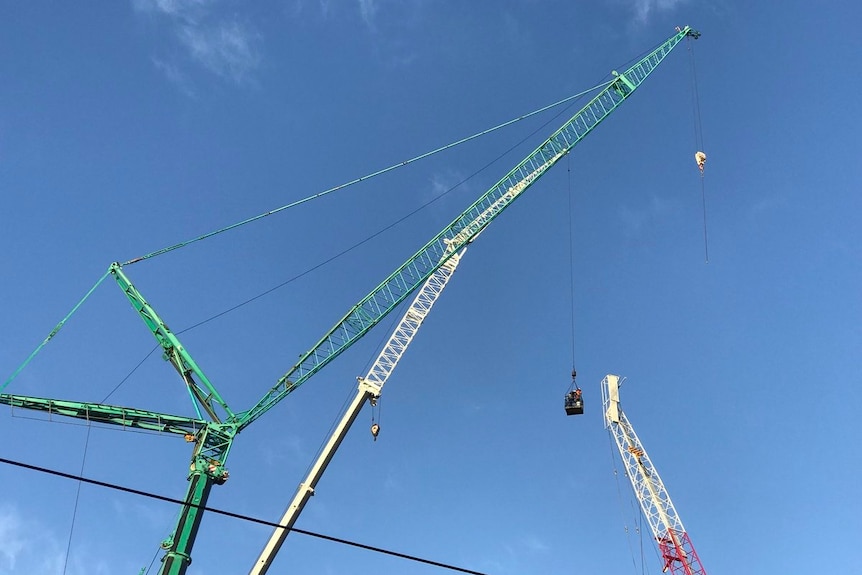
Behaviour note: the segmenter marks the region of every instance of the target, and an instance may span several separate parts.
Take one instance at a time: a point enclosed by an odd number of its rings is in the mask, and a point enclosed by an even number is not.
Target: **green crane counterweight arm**
[[[0,403],[11,407],[46,413],[50,416],[60,416],[77,418],[87,422],[109,424],[157,432],[184,435],[195,435],[207,425],[208,421],[118,406],[32,397],[18,395],[0,394]]]
[[[454,253],[469,242],[521,194],[628,98],[681,40],[688,36],[696,37],[700,34],[686,26],[622,74],[614,73],[616,79],[519,164],[358,303],[310,350],[248,411],[237,414],[236,421],[240,429],[249,425],[358,340],[389,313],[446,261],[445,253]]]

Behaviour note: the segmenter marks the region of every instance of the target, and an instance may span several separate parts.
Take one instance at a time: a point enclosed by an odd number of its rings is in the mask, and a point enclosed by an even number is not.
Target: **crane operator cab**
[[[568,392],[565,397],[564,406],[567,416],[574,415],[580,415],[584,413],[583,404],[582,392],[575,382],[576,373],[573,369],[572,374],[572,384]]]

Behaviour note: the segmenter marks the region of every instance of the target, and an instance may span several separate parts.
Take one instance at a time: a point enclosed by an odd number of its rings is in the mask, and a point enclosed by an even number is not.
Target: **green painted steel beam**
[[[173,532],[161,545],[166,552],[162,560],[160,575],[184,575],[191,562],[191,553],[203,516],[212,486],[224,484],[228,478],[228,473],[224,466],[224,462],[227,456],[234,436],[230,428],[210,423],[198,436],[188,479],[189,483],[184,501]],[[203,445],[212,445],[216,447],[208,451],[203,449]]]
[[[0,394],[0,405],[40,412],[53,416],[76,418],[88,423],[107,424],[153,432],[179,434],[196,443],[189,472],[189,483],[184,504],[180,511],[174,531],[161,545],[167,551],[163,559],[160,574],[165,575],[183,575],[191,561],[191,550],[203,516],[205,506],[212,486],[223,484],[229,475],[224,465],[237,430],[236,426],[118,406],[68,401],[7,394]]]
[[[235,420],[241,429],[249,425],[352,345],[389,313],[446,261],[445,255],[454,253],[471,241],[520,194],[507,198],[512,187],[526,181],[526,187],[530,186],[607,117],[630,96],[681,40],[688,36],[698,37],[697,33],[686,26],[622,74],[615,74],[616,79],[596,96],[534,151],[358,303],[281,377],[256,405],[247,411],[239,414]],[[478,226],[468,229],[489,208],[496,208],[492,217],[486,219]]]
[[[20,395],[0,394],[0,405],[9,405],[10,407],[43,413],[50,417],[66,417],[78,419],[88,423],[103,424],[158,433],[166,433],[184,436],[188,440],[197,442],[193,458],[198,456],[217,461],[223,466],[237,431],[237,425],[229,423],[217,423],[204,420],[119,406],[33,397]]]
[[[190,474],[185,502],[181,511],[174,533],[161,543],[166,552],[162,560],[160,575],[184,575],[191,563],[191,552],[204,512],[203,508],[206,504],[214,481],[204,471],[195,470]]]
[[[163,358],[172,363],[187,385],[189,390],[212,419],[217,422],[222,420],[215,410],[214,402],[225,411],[224,418],[229,419],[236,417],[216,389],[178,339],[130,281],[123,271],[120,263],[113,263],[109,270],[133,306],[165,352]],[[193,373],[203,385],[204,389],[192,378]]]
[[[92,423],[108,424],[156,432],[177,434],[181,435],[196,434],[207,426],[208,422],[203,420],[165,414],[118,406],[51,399],[5,394],[0,394],[0,405],[40,412],[53,416],[71,417]]]

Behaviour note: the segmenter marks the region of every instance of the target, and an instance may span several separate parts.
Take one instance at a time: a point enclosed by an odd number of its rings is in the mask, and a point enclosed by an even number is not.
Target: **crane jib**
[[[235,415],[233,420],[241,430],[255,420],[358,340],[413,292],[456,251],[471,241],[494,219],[557,161],[578,143],[630,96],[681,40],[688,36],[696,38],[699,34],[685,26],[638,62],[622,73],[613,72],[615,79],[520,163],[358,303],[282,376],[258,403],[249,410]]]

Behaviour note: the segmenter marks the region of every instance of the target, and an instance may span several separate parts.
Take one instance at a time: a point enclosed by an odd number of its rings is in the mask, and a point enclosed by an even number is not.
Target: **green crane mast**
[[[0,404],[95,422],[181,435],[194,444],[185,499],[173,532],[161,545],[165,550],[159,575],[184,575],[191,561],[191,553],[211,488],[224,483],[229,478],[225,463],[236,434],[259,418],[363,336],[403,301],[451,257],[469,243],[508,206],[626,100],[685,37],[697,38],[700,34],[686,25],[623,73],[613,72],[613,80],[559,129],[360,301],[299,359],[254,406],[243,412],[232,411],[217,390],[166,324],[133,285],[119,263],[111,264],[109,271],[163,349],[163,357],[177,370],[190,395],[197,417],[187,417],[111,405],[0,394]]]

